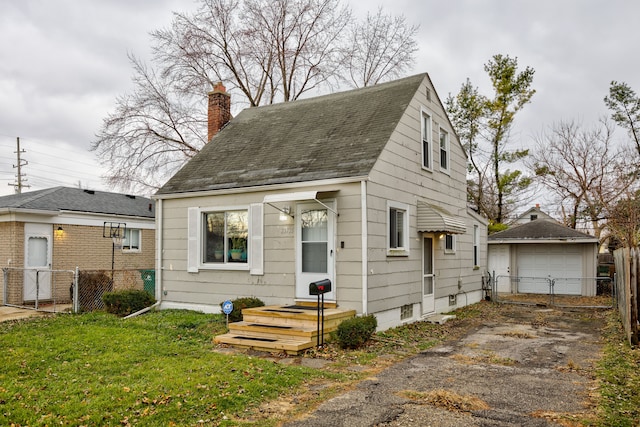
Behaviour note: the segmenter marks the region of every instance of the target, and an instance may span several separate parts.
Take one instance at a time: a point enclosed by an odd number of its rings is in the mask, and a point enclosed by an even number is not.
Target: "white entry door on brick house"
[[[51,299],[52,292],[51,285],[52,241],[52,225],[48,224],[36,224],[26,223],[24,229],[25,233],[24,276],[23,301],[39,301]]]

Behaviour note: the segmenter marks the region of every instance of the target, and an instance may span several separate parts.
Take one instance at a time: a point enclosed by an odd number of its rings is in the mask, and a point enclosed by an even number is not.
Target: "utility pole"
[[[29,188],[31,185],[24,185],[22,181],[23,174],[22,173],[22,166],[28,165],[28,161],[21,159],[21,154],[26,152],[25,150],[21,150],[20,145],[20,139],[21,138],[17,137],[17,152],[16,150],[17,158],[17,164],[12,167],[17,168],[17,172],[16,176],[17,178],[17,182],[13,184],[7,184],[9,185],[13,185],[15,190],[15,194],[20,194],[23,187]]]

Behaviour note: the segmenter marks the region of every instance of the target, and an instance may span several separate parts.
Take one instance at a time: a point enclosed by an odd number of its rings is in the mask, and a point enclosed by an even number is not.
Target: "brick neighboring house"
[[[153,269],[155,261],[155,202],[148,198],[123,194],[62,187],[48,189],[0,197],[0,268],[8,267],[29,269],[74,270],[112,270],[112,257],[115,270],[134,269]],[[33,275],[25,274],[20,281],[10,281],[5,291],[0,293],[0,303],[19,305],[36,299]],[[48,283],[40,283],[39,300],[46,300],[47,296],[61,301],[69,297],[69,287]],[[109,231],[109,223],[120,224],[125,234],[121,249],[114,249],[113,239],[104,236],[105,230]]]

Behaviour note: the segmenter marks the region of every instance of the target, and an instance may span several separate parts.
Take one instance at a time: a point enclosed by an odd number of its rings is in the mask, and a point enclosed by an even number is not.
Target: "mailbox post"
[[[324,342],[324,294],[332,291],[330,279],[324,279],[315,282],[311,282],[309,286],[309,294],[318,296],[317,297],[317,347],[323,346]]]

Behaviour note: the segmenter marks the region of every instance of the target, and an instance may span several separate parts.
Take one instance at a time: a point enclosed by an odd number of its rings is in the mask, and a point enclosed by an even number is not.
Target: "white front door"
[[[51,299],[51,275],[50,271],[51,267],[52,237],[52,226],[45,224],[32,224],[26,223],[25,228],[25,264],[23,298],[24,301],[39,301]]]
[[[423,248],[422,252],[423,256],[423,269],[422,292],[422,315],[430,314],[435,312],[435,304],[434,291],[435,285],[434,264],[433,241],[432,237],[423,236]]]
[[[330,210],[317,203],[297,205],[296,217],[296,300],[317,300],[316,296],[309,296],[309,284],[318,280],[329,279],[332,285],[332,291],[324,295],[325,300],[335,300],[334,259],[335,248],[334,243],[334,213]]]

